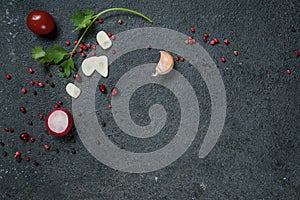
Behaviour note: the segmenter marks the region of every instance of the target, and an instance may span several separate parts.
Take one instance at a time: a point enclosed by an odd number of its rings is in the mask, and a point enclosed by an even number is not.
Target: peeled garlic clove
[[[98,63],[95,68],[98,73],[104,77],[107,77],[108,75],[108,60],[107,56],[102,56],[98,57]]]
[[[95,70],[101,75],[104,77],[107,77],[108,75],[108,58],[105,56],[98,56],[100,57],[92,56],[94,57],[90,57],[84,60],[81,67],[82,67],[82,72],[87,76],[91,76]]]
[[[80,95],[81,91],[80,90],[77,86],[72,83],[68,83],[66,87],[66,91],[71,97],[76,98]]]
[[[173,68],[174,64],[174,60],[173,57],[169,52],[165,51],[160,51],[160,59],[156,67],[156,73],[152,75],[154,76],[161,75],[169,73]]]
[[[104,50],[110,48],[112,46],[112,42],[108,36],[104,31],[100,31],[100,33],[99,31],[96,37],[96,39],[98,43]]]

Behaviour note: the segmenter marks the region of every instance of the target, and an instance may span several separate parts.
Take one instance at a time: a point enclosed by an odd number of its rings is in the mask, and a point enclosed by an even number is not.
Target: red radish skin
[[[72,126],[72,117],[71,115],[66,109],[62,108],[57,108],[53,110],[46,116],[45,124],[47,131],[51,134],[55,136],[63,136],[67,134],[70,130]],[[55,121],[55,119],[53,115],[55,112],[59,112],[59,113],[55,113],[62,115],[59,117],[65,117],[66,119],[65,124],[59,126],[62,126],[63,130],[61,131],[54,130],[55,127],[52,127],[56,125],[56,128],[62,128],[58,126],[55,123],[61,122],[62,120]],[[53,124],[51,124],[51,120],[52,122]]]

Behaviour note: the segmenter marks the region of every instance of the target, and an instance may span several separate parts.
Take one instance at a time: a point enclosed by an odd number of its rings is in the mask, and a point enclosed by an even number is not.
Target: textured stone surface
[[[294,55],[294,50],[300,47],[300,1],[249,1],[245,2],[231,1],[135,1],[63,1],[2,1],[0,7],[1,31],[0,36],[2,51],[0,55],[0,99],[0,139],[5,145],[0,147],[1,151],[7,151],[8,157],[0,156],[0,199],[7,199],[300,199],[300,161],[299,114],[300,104],[296,98],[300,97],[299,82],[299,60]],[[87,7],[99,11],[109,7],[126,7],[140,11],[153,19],[154,23],[150,24],[141,18],[123,13],[112,13],[104,15],[104,24],[96,24],[85,41],[94,42],[97,31],[102,30],[115,33],[138,27],[151,26],[170,28],[189,35],[191,25],[196,28],[195,36],[215,60],[223,77],[227,94],[228,108],[226,122],[222,135],[212,152],[204,159],[198,159],[198,151],[202,141],[199,133],[193,144],[183,156],[171,165],[161,170],[145,174],[129,174],[114,170],[100,163],[87,152],[74,129],[72,132],[76,142],[72,142],[71,136],[55,138],[45,132],[44,121],[37,118],[39,113],[47,114],[59,100],[64,101],[64,108],[71,109],[71,99],[65,92],[64,87],[73,78],[63,79],[57,78],[55,65],[49,69],[53,74],[52,80],[56,85],[55,89],[47,85],[43,88],[29,86],[29,80],[45,80],[48,72],[35,61],[30,58],[30,49],[36,45],[49,47],[56,43],[62,45],[66,39],[73,41],[79,36],[77,32],[72,33],[72,27],[68,19],[73,11]],[[153,151],[156,144],[160,147],[167,143],[176,129],[176,124],[171,124],[168,128],[170,134],[161,134],[145,142],[138,140],[132,142],[126,135],[118,132],[108,109],[103,108],[109,103],[109,98],[101,96],[99,91],[99,113],[99,117],[107,122],[105,129],[115,143],[130,150],[139,151]],[[31,33],[27,28],[25,22],[26,15],[33,9],[43,9],[53,14],[57,27],[57,36],[53,38],[44,38]],[[155,50],[129,53],[111,65],[111,76],[105,82],[107,88],[111,88],[126,69],[151,60],[157,61],[158,57]],[[203,134],[209,121],[209,95],[202,79],[193,74],[189,63],[180,63],[176,68],[192,80],[193,85],[201,103],[200,110],[203,115],[200,122],[199,132]],[[138,91],[133,99],[139,102],[131,106],[134,120],[139,124],[148,124],[146,110],[149,102],[141,103],[139,96],[148,95],[151,90],[155,91],[157,88],[149,86]],[[206,31],[213,37],[230,39],[230,46],[218,45],[213,47],[200,41]],[[151,102],[174,103],[174,108],[178,108],[178,104],[172,95],[162,89],[157,94],[157,98],[149,98]],[[14,151],[21,150],[23,159],[30,148],[31,162],[23,160],[19,163],[13,159]],[[18,137],[24,130],[36,138],[36,143],[23,143]],[[3,132],[3,127],[14,127],[14,133]],[[19,112],[20,105],[26,107],[27,114]],[[24,85],[29,92],[25,95],[20,92]],[[239,56],[235,57],[232,53],[233,49],[239,50]],[[12,79],[8,81],[4,78],[6,73],[11,74]],[[46,151],[43,147],[48,142],[52,148]],[[29,66],[35,70],[34,75],[27,72]],[[297,33],[289,32],[292,25],[296,27]],[[219,61],[223,55],[227,58],[226,64]],[[291,76],[284,73],[287,68],[292,70]],[[121,26],[116,22],[120,17],[124,22]],[[81,58],[75,57],[76,63],[80,66]],[[172,121],[179,121],[178,117],[174,113]],[[28,119],[33,121],[33,127],[27,124]],[[206,190],[201,186],[202,182],[206,185]],[[38,96],[32,95],[35,89]],[[34,166],[34,162],[38,162],[39,166]],[[57,147],[60,153],[54,152]],[[119,66],[125,67],[118,71]]]

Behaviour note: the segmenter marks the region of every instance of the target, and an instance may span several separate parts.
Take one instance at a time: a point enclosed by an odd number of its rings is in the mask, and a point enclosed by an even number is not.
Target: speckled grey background
[[[294,56],[295,49],[300,48],[300,1],[294,1],[176,1],[138,1],[134,3],[127,1],[7,1],[1,0],[0,13],[1,32],[0,37],[2,52],[0,56],[0,98],[0,139],[5,145],[0,147],[1,151],[7,151],[8,157],[0,156],[0,199],[7,199],[240,199],[300,199],[300,149],[299,130],[300,102],[296,99],[300,97],[299,82],[299,59]],[[80,141],[74,128],[67,137],[55,138],[45,132],[44,122],[38,119],[38,113],[47,114],[58,100],[63,100],[65,108],[71,110],[71,99],[64,91],[65,84],[73,79],[61,79],[57,77],[55,66],[48,69],[54,74],[53,78],[49,78],[46,70],[30,58],[30,49],[36,45],[49,47],[56,43],[63,45],[66,38],[72,41],[78,37],[78,32],[71,33],[72,27],[68,19],[73,11],[87,7],[99,11],[109,7],[126,7],[140,11],[153,19],[153,25],[138,17],[122,13],[112,13],[105,15],[103,24],[97,24],[85,40],[93,42],[95,33],[101,29],[115,33],[138,27],[153,26],[169,28],[188,34],[191,26],[196,26],[195,36],[215,60],[223,77],[227,93],[228,109],[224,130],[215,148],[205,159],[198,159],[198,152],[202,138],[200,134],[185,154],[171,165],[161,170],[145,174],[132,174],[116,171],[100,163],[89,154]],[[131,141],[125,134],[119,133],[108,109],[103,109],[109,101],[109,96],[99,94],[99,119],[107,122],[105,130],[115,143],[130,150],[139,151],[151,151],[149,144],[157,143],[157,147],[161,147],[173,137],[169,134],[161,134],[149,141]],[[153,102],[161,102],[166,105],[173,104],[177,108],[176,98],[163,89],[150,85],[136,92],[131,104],[133,118],[139,124],[147,124],[147,106]],[[57,24],[57,38],[42,38],[28,31],[25,22],[26,15],[33,9],[44,9],[52,14]],[[133,65],[141,64],[158,59],[157,50],[134,52],[124,56],[111,67],[111,76],[105,81],[106,87],[111,88],[122,74]],[[193,69],[188,63],[179,63],[175,67],[190,78],[200,102],[200,110],[203,114],[200,123],[199,133],[204,133],[210,116],[208,92],[202,79],[191,73]],[[228,47],[222,44],[213,47],[200,41],[204,32],[221,39],[227,37],[232,41]],[[42,89],[30,86],[29,80],[42,80],[46,78],[55,83],[55,89],[47,85]],[[18,138],[19,134],[25,131],[36,138],[36,143],[25,143]],[[20,150],[23,159],[30,148],[31,162],[22,160],[19,164],[13,157],[14,152]],[[141,96],[157,91],[158,97],[141,103]],[[14,133],[3,132],[3,127],[14,127]],[[25,114],[18,112],[19,106],[24,106],[29,111]],[[172,124],[167,128],[171,133],[176,131],[176,124]],[[176,114],[176,109],[171,110],[175,122],[179,120]],[[42,146],[48,142],[52,148],[47,151]],[[27,73],[28,67],[34,67],[35,74]],[[20,90],[24,85],[29,92],[24,95]],[[226,63],[219,62],[222,55],[228,59]],[[233,56],[233,48],[240,52],[238,57]],[[12,75],[11,81],[5,79],[6,72]],[[119,25],[116,21],[120,18],[124,20],[124,25]],[[290,26],[295,26],[297,32],[290,32]],[[81,58],[75,57],[76,63],[80,66]],[[33,126],[26,125],[28,120],[33,120]],[[286,69],[291,69],[291,76],[285,73]],[[202,183],[207,186],[205,190],[201,187]],[[36,89],[37,97],[32,94]],[[118,71],[119,66],[125,67]],[[59,148],[59,153],[54,152]]]

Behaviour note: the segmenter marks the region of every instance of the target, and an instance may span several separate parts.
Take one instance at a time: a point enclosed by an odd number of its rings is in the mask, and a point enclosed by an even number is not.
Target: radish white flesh
[[[66,91],[71,97],[76,98],[80,95],[81,92],[79,88],[72,83],[68,83],[66,87]]]
[[[72,126],[72,118],[70,113],[65,109],[61,108],[57,108],[57,109],[51,111],[47,116],[45,122],[46,128],[50,134],[54,135],[55,136],[62,136],[68,133],[70,130]]]
[[[68,117],[66,113],[60,110],[57,110],[50,115],[48,119],[48,125],[50,129],[54,132],[58,133],[58,134],[63,132],[67,129],[68,125]]]
[[[105,77],[109,76],[108,75],[108,60],[107,56],[98,56],[100,57],[92,56],[94,57],[90,57],[84,60],[82,64],[82,72],[87,76],[91,76],[95,70],[102,76]]]
[[[112,42],[108,36],[104,31],[100,31],[100,33],[99,31],[96,37],[96,39],[100,46],[105,50],[111,47],[112,46]]]

